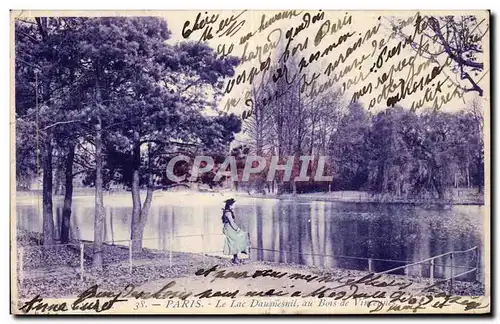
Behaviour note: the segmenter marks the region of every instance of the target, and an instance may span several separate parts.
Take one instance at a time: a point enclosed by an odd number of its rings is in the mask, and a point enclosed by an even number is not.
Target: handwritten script
[[[251,271],[239,271],[234,268],[220,270],[217,265],[206,269],[199,269],[194,273],[195,277],[206,281],[202,288],[190,288],[188,284],[180,285],[174,280],[170,280],[154,291],[146,291],[130,284],[116,291],[100,290],[97,284],[92,286],[80,293],[72,303],[65,302],[49,303],[39,296],[23,302],[19,309],[25,313],[45,313],[84,312],[89,311],[99,313],[110,310],[116,303],[131,302],[135,304],[134,310],[148,307],[147,301],[166,308],[199,308],[205,306],[204,302],[214,301],[213,306],[217,308],[228,307],[320,307],[343,306],[366,307],[369,313],[408,311],[414,313],[431,309],[441,309],[453,306],[460,306],[465,312],[486,308],[489,304],[483,304],[480,296],[471,297],[455,296],[442,291],[434,292],[423,292],[430,287],[419,287],[412,281],[405,278],[390,278],[375,274],[369,274],[361,276],[338,276],[330,274],[313,274],[283,271],[270,268]],[[210,286],[217,281],[225,281],[224,287],[232,287],[229,289],[218,289]]]
[[[200,12],[183,24],[182,35],[184,39],[196,39],[213,44],[219,57],[237,56],[241,63],[234,76],[226,81],[222,106],[222,113],[240,111],[242,119],[246,120],[254,115],[256,109],[263,110],[288,102],[297,95],[301,105],[319,103],[324,97],[333,94],[342,97],[350,98],[350,102],[362,102],[367,109],[392,107],[399,104],[414,111],[425,108],[440,109],[445,105],[464,96],[466,91],[461,83],[456,81],[456,58],[445,55],[430,55],[427,53],[445,53],[444,45],[437,35],[429,35],[429,18],[417,12],[413,15],[399,19],[389,16],[372,17],[348,12],[338,12],[286,10],[273,13],[263,13],[257,18],[248,11],[228,14],[220,13]],[[480,42],[483,36],[474,36],[474,42]]]

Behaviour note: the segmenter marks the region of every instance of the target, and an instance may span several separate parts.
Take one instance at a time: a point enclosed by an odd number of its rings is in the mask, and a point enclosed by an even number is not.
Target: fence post
[[[374,261],[370,258],[368,258],[368,270],[370,273],[373,272],[373,268],[372,261]]]
[[[454,261],[453,252],[451,252],[450,256],[450,260],[451,266],[450,264],[451,269],[450,282],[450,294],[453,294],[453,289],[454,277],[453,279],[454,273]]]
[[[434,259],[431,259],[430,264],[430,278],[432,283],[434,283]]]
[[[169,239],[169,266],[170,269],[172,266],[172,245],[173,245],[172,243],[173,241],[171,237]]]
[[[129,274],[132,274],[132,251],[133,245],[133,241],[132,238],[129,242]]]
[[[479,247],[476,246],[475,250],[476,266],[475,276],[476,281],[479,281],[479,268],[480,264],[479,257]]]
[[[202,261],[205,266],[205,237],[202,233],[201,235],[202,247],[201,251],[202,255]]]
[[[83,282],[84,276],[84,243],[80,243],[80,278]]]
[[[22,286],[24,278],[23,263],[24,248],[23,247],[19,247],[19,277],[20,283]]]

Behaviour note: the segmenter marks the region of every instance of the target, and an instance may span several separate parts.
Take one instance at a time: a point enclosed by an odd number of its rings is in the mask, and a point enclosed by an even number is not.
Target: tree
[[[90,18],[84,21],[82,31],[76,40],[80,51],[80,64],[89,87],[86,95],[87,103],[85,109],[87,123],[92,135],[87,140],[94,146],[95,174],[95,208],[94,231],[94,267],[102,268],[102,247],[104,231],[104,211],[103,194],[105,179],[104,151],[109,142],[115,142],[115,124],[122,122],[121,118],[124,110],[141,107],[134,106],[135,102],[130,105],[123,107],[132,96],[127,93],[142,81],[158,73],[155,69],[146,73],[151,64],[147,64],[147,59],[153,59],[152,54],[169,35],[165,21],[149,17],[135,18],[115,17],[117,18]],[[158,56],[166,54],[158,51]]]
[[[370,190],[374,193],[395,193],[401,196],[406,190],[406,186],[409,180],[409,170],[412,164],[413,159],[407,146],[400,134],[404,128],[403,119],[408,114],[413,114],[412,112],[401,107],[395,107],[379,112],[373,119],[369,135],[369,141],[367,149],[370,157],[369,164],[369,176]]]
[[[16,190],[29,190],[32,182],[35,179],[39,176],[39,172],[38,167],[39,163],[38,158],[38,151],[36,137],[36,126],[30,121],[20,117],[16,117]]]
[[[479,20],[475,15],[467,15],[457,16],[453,15],[441,16],[421,16],[419,13],[416,18],[413,31],[409,31],[407,27],[399,20],[392,21],[392,28],[395,34],[401,37],[402,41],[409,42],[412,48],[420,53],[425,58],[429,59],[440,65],[449,57],[452,61],[451,71],[457,75],[461,79],[457,83],[464,92],[477,92],[479,96],[483,96],[483,90],[478,82],[484,77],[479,75],[485,67],[482,61],[483,45],[482,47],[483,38],[489,30],[489,25],[486,19]],[[417,38],[413,38],[410,34],[417,34],[417,30],[425,41],[421,41]],[[434,46],[427,45],[429,40]],[[462,83],[464,80],[466,84]]]
[[[484,36],[487,32],[489,28],[482,28],[483,21],[478,21],[477,17],[473,15],[464,16],[428,17],[428,23],[429,27],[437,38],[444,51],[455,63],[453,71],[459,75],[461,80],[467,80],[470,84],[469,88],[463,89],[467,92],[472,91],[478,92],[479,96],[483,96],[483,91],[474,78],[469,74],[473,73],[475,78],[478,74],[483,71],[484,66],[482,62],[478,61],[478,54],[483,52],[481,43]]]
[[[334,174],[333,185],[338,188],[346,190],[358,190],[364,187],[368,178],[368,157],[367,142],[370,125],[370,117],[363,107],[357,101],[349,105],[347,114],[341,120],[337,130],[332,134],[329,145],[330,149],[330,153]]]
[[[456,129],[455,117],[452,114],[429,110],[422,113],[420,116],[413,113],[405,115],[401,122],[404,126],[400,132],[414,160],[410,170],[411,194],[417,195],[424,191],[437,194],[437,198],[441,200],[445,198],[445,191],[450,167],[454,159],[454,140],[458,138],[455,133]]]
[[[15,60],[16,72],[16,119],[19,123],[16,128],[18,142],[23,143],[22,137],[29,131],[35,137],[29,139],[31,144],[21,145],[17,159],[27,159],[18,164],[25,168],[17,168],[28,174],[37,175],[40,162],[42,171],[43,215],[43,230],[44,244],[49,245],[54,243],[55,237],[52,196],[53,182],[53,162],[54,152],[57,148],[57,140],[67,135],[63,126],[77,121],[71,119],[76,108],[70,104],[69,95],[75,87],[74,69],[76,50],[73,37],[75,30],[71,27],[80,18],[57,18],[37,17],[31,20],[16,20],[15,24],[16,52]],[[23,153],[23,149],[31,146],[35,156]],[[31,168],[30,173],[26,167]]]
[[[212,49],[202,44],[184,43],[173,46],[165,44],[170,34],[164,20],[150,17],[138,18],[38,18],[17,23],[16,90],[19,132],[34,126],[35,144],[41,143],[44,205],[44,233],[46,245],[54,242],[52,206],[53,151],[64,152],[65,178],[65,197],[61,235],[63,241],[68,241],[74,162],[81,168],[76,173],[87,171],[92,179],[86,183],[95,185],[94,266],[101,268],[104,216],[103,193],[106,182],[114,176],[106,169],[105,150],[126,150],[132,158],[131,182],[134,205],[134,219],[140,218],[139,226],[133,221],[133,239],[144,225],[147,213],[152,197],[152,162],[155,152],[163,151],[170,143],[186,141],[186,145],[197,145],[210,142],[213,147],[222,143],[227,144],[240,126],[234,116],[223,116],[207,119],[199,112],[208,105],[215,105],[225,75],[233,75],[238,60],[232,57],[217,59]],[[147,163],[148,193],[142,207],[139,194],[142,145],[147,147]],[[19,163],[19,172],[28,175],[29,163]],[[28,149],[21,146],[19,152],[29,158]],[[206,139],[214,134],[217,138]]]
[[[142,249],[142,236],[154,189],[154,175],[160,168],[154,165],[157,155],[165,154],[176,145],[187,147],[211,146],[215,150],[217,145],[232,140],[231,134],[240,127],[234,116],[207,118],[200,110],[217,103],[213,100],[222,87],[222,81],[225,76],[234,74],[234,67],[239,61],[231,56],[218,60],[213,50],[204,44],[182,43],[172,46],[164,43],[171,35],[164,20],[150,17],[135,18],[108,18],[90,19],[82,49],[88,63],[87,69],[94,72],[95,80],[94,108],[91,117],[95,120],[96,174],[96,243],[101,235],[97,230],[103,217],[99,211],[102,201],[103,173],[106,167],[98,160],[106,149],[107,155],[120,154],[124,158],[120,172],[125,183],[131,187],[133,207],[131,226],[131,240],[135,251]],[[142,186],[146,187],[146,197],[142,203],[140,192]]]
[[[115,165],[117,181],[130,187],[133,200],[133,206],[131,228],[131,237],[134,251],[139,251],[142,247],[142,239],[149,209],[151,205],[153,192],[157,187],[174,186],[180,184],[169,182],[166,176],[166,167],[170,159],[174,156],[180,154],[191,157],[192,163],[196,155],[213,156],[215,161],[226,152],[230,142],[234,139],[234,134],[240,130],[240,121],[235,115],[221,116],[204,116],[200,113],[192,119],[183,120],[186,124],[180,122],[167,124],[159,123],[161,127],[152,133],[157,136],[151,137],[148,133],[136,132],[136,136],[140,134],[145,137],[138,137],[130,139],[125,139],[135,151],[128,149],[126,144],[121,149],[113,148],[108,148],[107,167]],[[206,183],[213,185],[209,174],[197,175],[195,180],[186,180],[180,183]],[[181,134],[188,123],[191,130],[190,136],[181,140],[177,135],[174,139],[173,134]],[[193,166],[190,162],[177,176],[186,175],[188,179],[192,174],[186,174],[186,170],[191,170]],[[141,206],[140,189],[146,187],[146,198]],[[181,114],[183,110],[179,110],[172,113]],[[212,179],[216,175],[212,172]],[[149,120],[146,116],[144,120]]]

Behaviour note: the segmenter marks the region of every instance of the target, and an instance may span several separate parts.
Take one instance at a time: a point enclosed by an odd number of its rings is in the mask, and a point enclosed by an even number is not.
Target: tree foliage
[[[403,38],[410,41],[412,48],[420,53],[425,58],[429,59],[438,64],[443,64],[443,59],[450,58],[453,63],[451,66],[451,72],[457,76],[456,84],[466,92],[477,92],[479,96],[483,96],[483,90],[479,83],[484,76],[482,73],[484,69],[483,56],[483,39],[489,30],[489,22],[484,20],[478,20],[476,16],[472,15],[422,16],[418,14],[416,21],[424,39],[428,41],[420,41],[409,37],[413,32],[399,19],[393,20],[392,25],[393,32]],[[426,43],[430,41],[435,46],[430,46]]]
[[[84,184],[96,187],[96,209],[94,229],[94,266],[101,267],[100,255],[102,250],[104,209],[103,192],[112,182],[131,187],[134,208],[131,232],[131,238],[139,242],[152,198],[155,175],[162,176],[164,157],[176,152],[181,148],[188,148],[192,153],[207,152],[211,154],[222,154],[240,129],[240,119],[233,115],[221,116],[214,109],[217,105],[224,78],[233,74],[238,61],[235,57],[217,58],[213,50],[205,44],[188,42],[171,45],[165,42],[171,36],[164,19],[149,17],[106,17],[64,18],[56,17],[16,21],[16,96],[17,138],[29,133],[37,135],[18,142],[18,180],[36,175],[38,158],[31,146],[45,143],[41,148],[43,165],[44,220],[52,221],[52,165],[57,162],[52,160],[53,152],[60,152],[66,166],[66,187],[72,188],[73,164],[77,166],[76,173],[85,172]],[[147,188],[146,200],[141,201],[140,188]],[[48,233],[46,242],[53,242],[53,233]],[[72,194],[67,192],[70,203]]]

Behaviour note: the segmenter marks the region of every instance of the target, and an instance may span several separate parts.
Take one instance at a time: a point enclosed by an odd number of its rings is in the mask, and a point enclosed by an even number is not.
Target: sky
[[[224,52],[248,60],[237,67],[234,79],[235,85],[222,98],[218,108],[239,114],[249,109],[246,100],[252,88],[249,79],[253,67],[256,74],[253,81],[253,86],[272,83],[271,76],[277,72],[275,66],[287,43],[290,52],[296,52],[286,61],[289,71],[301,71],[294,75],[305,85],[303,95],[307,99],[317,98],[326,93],[340,90],[342,100],[346,105],[354,99],[373,112],[386,109],[389,103],[386,99],[393,98],[390,103],[418,110],[433,106],[445,111],[457,111],[469,106],[472,100],[479,100],[484,110],[489,108],[489,68],[489,17],[487,11],[422,11],[419,15],[475,15],[481,23],[479,28],[486,32],[481,40],[483,54],[477,59],[484,64],[484,70],[474,77],[485,93],[480,99],[476,91],[465,93],[456,90],[457,86],[470,87],[467,80],[459,80],[458,73],[452,71],[453,64],[446,65],[446,55],[440,55],[432,62],[408,46],[397,46],[403,39],[401,34],[395,35],[392,31],[392,24],[403,21],[407,22],[401,33],[406,36],[415,34],[414,41],[418,43],[427,41],[430,50],[437,51],[442,47],[420,33],[415,33],[416,11],[325,11],[319,10],[299,11],[264,11],[252,10],[196,11],[192,10],[154,11],[129,11],[116,12],[109,11],[51,11],[49,15],[70,16],[86,15],[101,16],[119,15],[124,16],[159,16],[165,19],[172,33],[170,44],[185,40],[194,41],[205,41],[218,53]],[[403,85],[417,83],[422,79],[418,90],[405,93]],[[28,16],[43,15],[42,11],[23,11],[22,15]],[[267,69],[261,70],[261,62],[270,59]],[[212,38],[208,40],[201,40],[210,29]],[[230,36],[228,30],[231,26],[235,27]],[[302,58],[305,62],[299,67]]]
[[[423,77],[424,88],[407,95],[396,103],[406,108],[413,106],[419,109],[433,106],[435,100],[442,111],[454,111],[461,110],[477,97],[477,92],[471,92],[459,95],[454,84],[468,86],[468,82],[459,80],[456,73],[451,70],[453,64],[447,65],[440,70],[438,64],[446,64],[446,56],[442,55],[438,57],[436,62],[429,61],[409,46],[396,47],[403,38],[392,35],[392,25],[397,19],[406,20],[408,24],[403,30],[406,36],[415,32],[416,12],[408,11],[297,11],[288,15],[278,11],[178,11],[161,13],[172,32],[171,43],[186,40],[199,41],[206,29],[211,27],[213,38],[206,42],[216,50],[225,44],[226,50],[233,44],[232,55],[242,57],[260,49],[262,62],[269,56],[272,65],[276,62],[288,40],[285,34],[292,28],[292,33],[304,26],[290,42],[289,49],[299,47],[287,64],[296,65],[303,57],[307,65],[298,75],[310,80],[317,74],[316,89],[330,80],[330,86],[324,92],[333,91],[340,88],[345,102],[352,100],[354,94],[359,93],[357,99],[365,108],[376,112],[387,107],[387,98],[395,96],[400,92],[402,78],[406,83],[411,80],[410,76],[414,73],[413,82],[417,82]],[[230,111],[240,113],[249,108],[244,104],[245,94],[252,88],[248,83],[248,76],[253,66],[260,71],[259,58],[240,64],[236,75],[246,72],[247,81],[235,86],[221,101],[220,108],[226,107],[227,103],[240,100],[236,106],[230,105]],[[479,85],[486,91],[481,99],[485,103],[484,108],[489,101],[489,32],[482,39],[484,54],[480,59],[485,63],[483,73],[474,78],[480,80]],[[217,33],[221,22],[230,20],[231,16],[238,17],[232,21],[237,23],[241,28],[231,37]],[[486,11],[466,12],[476,15],[479,21],[485,19],[479,28],[487,30],[489,21]],[[258,30],[262,20],[267,23],[274,17],[281,18],[276,20],[263,30]],[[330,74],[326,74],[328,64],[338,62],[340,56],[340,62]],[[440,46],[430,40],[429,45],[430,50],[439,50]],[[242,45],[241,37],[250,33],[254,34]],[[261,75],[266,73],[259,73],[254,80],[254,86],[259,84]],[[197,25],[204,27],[193,31],[198,13],[200,16]],[[320,53],[319,57],[310,63],[310,56],[315,53]],[[189,38],[183,37],[183,28],[188,20],[188,26],[184,30],[184,37],[191,31]],[[310,93],[311,86],[307,86],[304,95]],[[335,45],[326,54],[325,49],[330,45]],[[431,100],[421,100],[426,96],[426,88],[430,88],[426,97]],[[463,12],[446,12],[446,14],[463,14]],[[318,35],[323,36],[315,47]],[[441,96],[449,100],[444,105]],[[427,84],[426,79],[430,76],[433,80]],[[355,45],[361,37],[362,45]],[[420,41],[420,35],[416,35],[415,41]],[[372,31],[377,30],[370,36],[366,31]],[[435,78],[433,72],[441,71]],[[386,81],[381,83],[385,72]],[[303,45],[307,37],[307,47]],[[429,38],[422,36],[424,42]],[[342,35],[348,35],[343,41]],[[423,11],[421,15],[430,14]],[[379,68],[377,62],[383,63]],[[390,86],[390,78],[394,82]]]

